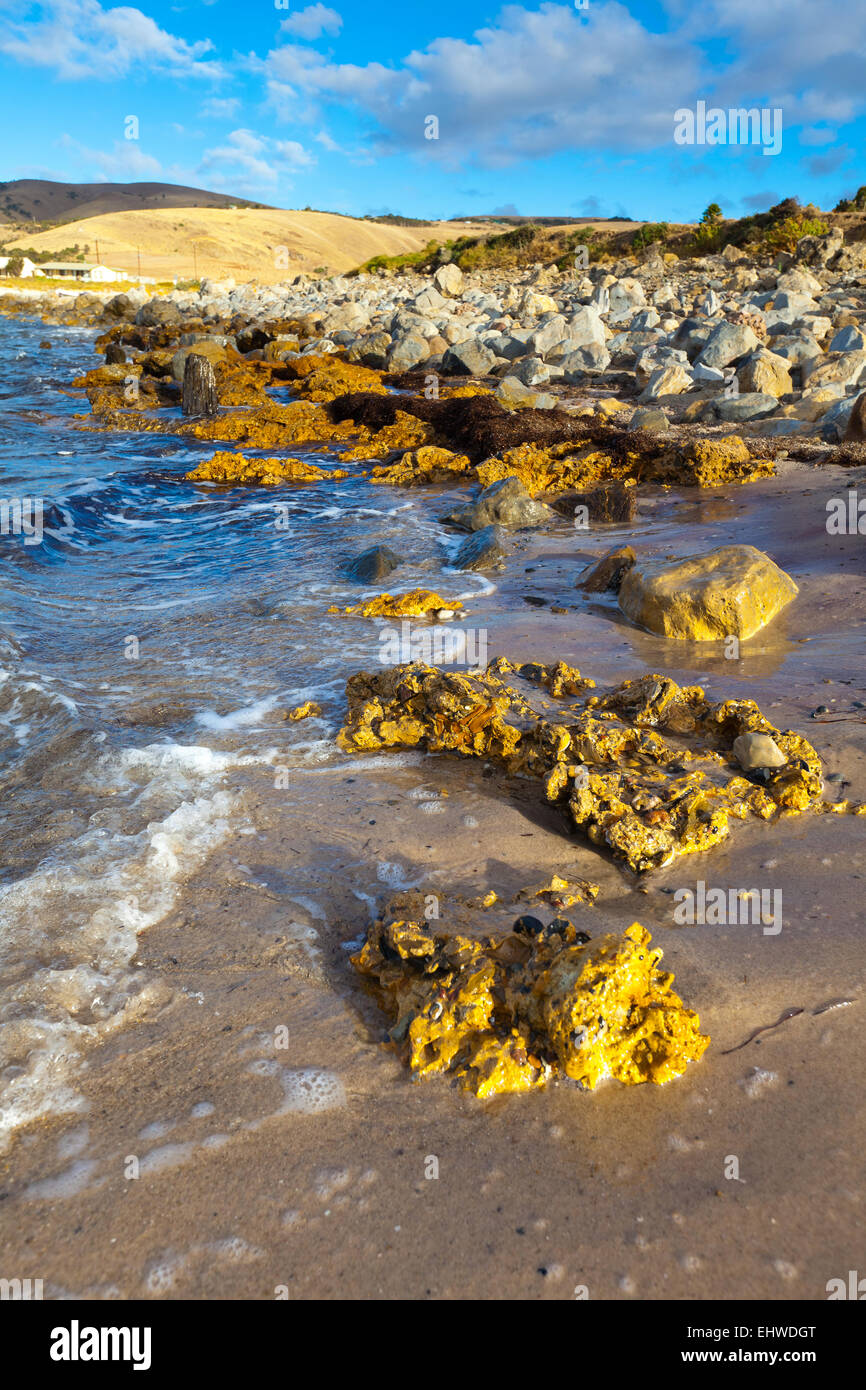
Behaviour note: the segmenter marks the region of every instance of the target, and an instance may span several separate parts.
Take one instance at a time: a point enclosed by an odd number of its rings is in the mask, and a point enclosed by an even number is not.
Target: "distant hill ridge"
[[[118,212],[187,207],[226,208],[230,207],[263,208],[269,205],[229,195],[185,186],[163,183],[68,183],[34,179],[20,179],[0,183],[0,217],[13,222],[65,223],[87,217]]]

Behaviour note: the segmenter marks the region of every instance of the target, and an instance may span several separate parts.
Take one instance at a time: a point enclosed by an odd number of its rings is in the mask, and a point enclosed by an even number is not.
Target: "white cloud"
[[[315,157],[305,150],[299,142],[293,141],[283,141],[273,140],[271,144],[276,158],[289,167],[296,169],[310,167],[316,163]]]
[[[675,34],[651,34],[617,0],[595,1],[588,11],[580,12],[560,4],[544,3],[537,12],[507,4],[494,26],[479,29],[471,39],[437,38],[424,51],[413,51],[394,69],[375,62],[362,66],[332,63],[316,51],[293,43],[270,52],[264,66],[270,81],[286,84],[320,102],[352,103],[363,110],[376,125],[378,153],[409,149],[449,162],[461,162],[470,152],[489,167],[572,148],[645,147],[671,140],[673,112],[697,86],[701,59],[692,45]],[[424,120],[434,114],[440,122],[440,140],[424,140]]]
[[[52,68],[60,78],[70,80],[87,78],[110,79],[121,78],[140,65],[150,72],[179,77],[216,78],[224,75],[218,62],[201,59],[214,48],[209,39],[190,43],[165,31],[139,9],[123,6],[105,10],[98,0],[44,0],[38,19],[18,19],[8,12],[0,16],[0,51],[21,63]]]
[[[325,32],[335,34],[341,29],[343,21],[339,13],[319,3],[307,7],[282,21],[280,28],[283,32],[302,39],[313,40],[318,38]]]
[[[67,135],[63,135],[59,143],[74,152],[81,160],[89,165],[92,172],[100,179],[124,182],[147,176],[160,175],[164,170],[158,159],[143,152],[137,141],[115,140],[112,151],[102,151],[89,148]]]
[[[219,119],[227,119],[236,115],[241,105],[240,99],[235,97],[229,98],[221,98],[211,97],[204,101],[199,114],[203,117],[209,117]]]
[[[314,166],[316,158],[295,141],[277,140],[245,128],[239,128],[229,134],[225,144],[207,150],[201,160],[199,171],[211,174],[211,181],[245,188],[265,188],[275,186],[284,175]],[[210,171],[217,171],[216,178]]]
[[[720,106],[769,105],[782,107],[785,125],[847,122],[866,107],[861,58],[866,46],[866,7],[853,7],[844,0],[714,0],[663,0],[671,20],[668,31],[650,30],[619,0],[594,0],[586,10],[548,0],[533,11],[508,3],[493,21],[467,38],[440,37],[393,65],[337,63],[306,45],[288,42],[270,52],[261,64],[273,105],[298,117],[301,98],[311,103],[307,119],[320,124],[324,105],[350,105],[366,117],[376,154],[410,151],[453,165],[473,161],[491,168],[569,150],[644,150],[671,144],[674,111],[703,97]],[[439,117],[439,140],[424,139],[424,119],[430,114]],[[721,45],[706,46],[723,35],[728,41],[720,58]],[[282,32],[301,37],[288,21]]]
[[[317,143],[321,144],[324,148],[330,152],[337,153],[343,153],[345,152],[339,144],[330,135],[326,130],[322,129],[314,137]]]
[[[727,49],[735,55],[719,74],[715,92],[724,98],[716,104],[738,106],[755,100],[782,107],[786,126],[807,122],[845,122],[855,117],[866,106],[866,91],[863,80],[863,53],[866,48],[866,7],[843,0],[744,0],[706,0],[698,7],[689,0],[667,0],[666,8],[681,24],[683,35],[698,41],[712,37],[726,42]]]

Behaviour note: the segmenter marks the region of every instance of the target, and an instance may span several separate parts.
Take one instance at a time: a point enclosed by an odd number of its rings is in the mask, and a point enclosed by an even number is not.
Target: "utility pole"
[[[99,243],[97,238],[95,243],[96,247],[96,264],[99,266],[100,262]]]

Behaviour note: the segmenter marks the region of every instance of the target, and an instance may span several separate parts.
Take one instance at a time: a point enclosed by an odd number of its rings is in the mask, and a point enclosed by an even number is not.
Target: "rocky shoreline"
[[[770,477],[784,458],[853,468],[866,462],[866,270],[859,247],[846,248],[837,232],[802,239],[796,253],[759,265],[731,246],[720,255],[683,262],[653,246],[646,257],[573,273],[538,266],[509,280],[487,270],[470,277],[446,262],[431,277],[367,275],[269,288],[206,281],[195,293],[6,297],[0,311],[38,313],[44,322],[95,326],[104,363],[69,383],[90,401],[79,428],[104,431],[152,430],[227,445],[185,475],[195,485],[266,488],[362,478],[399,488],[470,486],[463,503],[441,519],[466,537],[451,563],[458,570],[503,572],[511,563],[510,535],[572,519],[577,532],[635,523],[637,494],[646,486],[704,489]],[[559,722],[521,729],[499,722],[509,706],[535,720],[524,699],[489,666],[478,691],[451,679],[445,706],[434,716],[419,701],[418,679],[436,685],[441,673],[422,664],[351,678],[343,748],[450,747],[544,775],[547,799],[567,803],[576,825],[638,872],[668,865],[678,854],[709,849],[727,836],[728,816],[772,819],[809,809],[862,813],[861,803],[823,801],[822,761],[803,736],[775,728],[751,699],[709,707],[699,686],[680,689],[663,674],[633,682],[644,703],[636,715],[628,680],[607,697],[564,709]],[[583,591],[617,593],[621,612],[643,630],[678,641],[739,643],[755,636],[798,594],[798,586],[769,556],[751,545],[730,545],[660,560],[616,545],[576,576]],[[334,613],[365,619],[454,620],[462,606],[429,589],[376,596]],[[356,583],[380,588],[402,558],[380,545],[357,556],[348,570]],[[667,744],[661,733],[681,738],[706,720],[724,730],[724,755]],[[493,1034],[479,1045],[486,1058],[485,1094],[512,1084]],[[692,757],[726,762],[736,775],[716,788],[699,769],[665,783],[664,765],[684,774]],[[512,1080],[519,1090],[539,1074],[523,1063]],[[603,720],[626,721],[618,736],[588,713],[597,704]],[[291,449],[298,457],[240,453],[240,449]],[[315,465],[305,454],[333,455],[338,467]],[[320,708],[307,703],[289,717],[299,719]],[[583,689],[577,669],[566,694]]]

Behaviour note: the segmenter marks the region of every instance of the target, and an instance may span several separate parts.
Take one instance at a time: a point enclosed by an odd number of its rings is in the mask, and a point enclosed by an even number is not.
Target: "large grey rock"
[[[630,317],[634,310],[644,305],[646,301],[643,287],[637,279],[626,277],[619,280],[610,287],[610,309],[609,318],[611,323]]]
[[[661,409],[636,409],[629,419],[629,428],[649,431],[651,433],[664,433],[670,428],[670,421]]]
[[[756,335],[748,325],[732,323],[725,321],[714,328],[700,354],[698,360],[706,365],[719,368],[727,366],[746,354],[754,351],[760,345]]]
[[[323,333],[327,336],[332,337],[337,333],[344,331],[362,332],[370,325],[370,314],[364,306],[356,301],[348,301],[342,304],[335,305],[323,320]]]
[[[554,409],[557,404],[557,398],[551,394],[542,392],[537,392],[526,386],[515,375],[506,375],[499,383],[494,394],[503,404],[519,407],[526,407],[534,409]]]
[[[418,294],[412,302],[414,308],[416,312],[426,317],[432,314],[441,313],[446,307],[446,301],[434,286],[429,285]]]
[[[441,296],[453,298],[459,298],[463,291],[464,285],[464,278],[463,273],[458,266],[452,263],[439,266],[433,278],[434,286]]]
[[[122,293],[114,296],[105,303],[105,313],[116,318],[130,317],[134,312],[134,306],[132,300],[127,294]]]
[[[808,311],[817,311],[818,306],[810,294],[789,290],[782,290],[773,298],[773,311],[778,313],[780,311],[793,311],[795,316]]]
[[[663,345],[665,340],[663,334],[652,330],[637,332],[625,331],[614,335],[607,342],[606,346],[614,366],[626,368],[632,366],[638,357],[646,348]]]
[[[402,558],[385,545],[376,544],[355,557],[346,567],[347,576],[354,581],[362,583],[378,583],[402,563]]]
[[[530,335],[527,346],[532,353],[540,357],[544,356],[557,344],[563,341],[566,334],[566,321],[563,315],[551,315],[537,328]]]
[[[496,362],[496,355],[479,340],[470,338],[449,348],[443,357],[442,370],[449,374],[479,376],[487,374]]]
[[[353,346],[346,353],[347,360],[379,370],[384,370],[388,364],[389,351],[392,343],[391,335],[382,331],[365,335],[357,340]]]
[[[407,334],[392,344],[388,353],[388,366],[391,371],[404,371],[411,370],[428,359],[430,352],[427,339],[417,334]]]
[[[610,355],[602,344],[588,344],[562,358],[557,365],[564,381],[571,384],[580,384],[588,373],[596,373],[606,371],[611,361]]]
[[[821,419],[821,436],[823,441],[829,443],[838,443],[843,441],[857,397],[852,396],[841,400],[836,404],[831,406]]]
[[[692,368],[693,380],[697,382],[708,383],[723,383],[725,380],[725,375],[723,369],[713,367],[709,367],[700,362],[696,362]]]
[[[657,326],[660,322],[660,315],[654,307],[648,307],[634,315],[630,326],[633,331],[643,331],[651,329]]]
[[[822,290],[821,284],[817,277],[808,270],[802,267],[794,267],[779,275],[776,280],[776,291],[783,291],[803,294],[813,297],[821,294]]]
[[[849,324],[838,330],[828,345],[828,352],[838,352],[861,351],[866,350],[866,335],[861,329]]]
[[[684,366],[689,365],[685,351],[662,344],[654,344],[649,347],[642,349],[635,360],[634,367],[637,384],[641,387],[645,387],[648,383],[652,374],[662,367],[677,362]]]
[[[757,769],[782,767],[787,763],[788,758],[769,735],[757,732],[750,732],[735,738],[733,745],[733,754],[744,770],[749,771]]]
[[[693,383],[690,370],[681,363],[674,361],[660,366],[652,373],[644,390],[639,398],[642,403],[649,403],[666,396],[681,394],[689,389]]]
[[[772,350],[777,356],[786,359],[790,367],[801,366],[811,359],[818,359],[823,356],[821,348],[814,336],[807,332],[773,337]]]
[[[778,400],[773,396],[761,393],[746,393],[729,397],[723,397],[712,403],[712,411],[718,421],[729,422],[742,422],[767,416],[778,408]]]
[[[593,305],[583,306],[574,313],[568,321],[567,330],[562,336],[569,339],[575,349],[595,343],[604,346],[606,339],[605,328],[597,308]]]
[[[803,365],[802,376],[804,384],[808,382],[810,388],[837,382],[845,387],[858,384],[863,380],[866,373],[866,351],[852,351],[817,359],[811,359]]]
[[[516,329],[508,333],[501,333],[485,336],[485,345],[498,356],[513,361],[525,356],[529,351],[529,340],[531,336],[531,331],[527,329]]]
[[[476,571],[487,571],[501,568],[507,555],[504,543],[504,534],[500,526],[491,524],[477,531],[462,543],[453,561],[454,567],[459,570]]]
[[[167,326],[172,326],[180,322],[181,318],[180,311],[176,304],[168,300],[155,299],[150,301],[139,308],[135,315],[135,321],[136,325],[148,327]]]
[[[715,326],[706,320],[693,317],[688,317],[681,322],[672,340],[671,345],[684,350],[690,361],[694,360],[706,345]]]
[[[499,525],[509,527],[528,527],[540,525],[554,515],[551,508],[532,499],[522,482],[517,477],[507,477],[492,484],[483,490],[476,501],[449,514],[446,520],[468,531],[479,531],[490,525]]]
[[[551,374],[549,369],[539,356],[527,358],[510,369],[508,375],[516,377],[523,385],[530,387],[546,384],[550,379]]]

